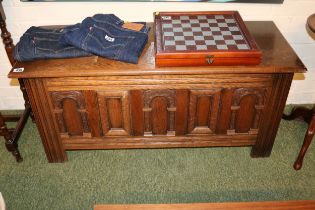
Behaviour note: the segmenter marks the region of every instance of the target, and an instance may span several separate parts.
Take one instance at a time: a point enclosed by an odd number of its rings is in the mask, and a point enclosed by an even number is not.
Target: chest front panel
[[[221,135],[224,141],[229,138],[233,145],[233,135],[237,138],[242,137],[248,140],[248,144],[252,144],[254,138],[258,134],[265,108],[271,89],[272,77],[268,76],[256,75],[248,77],[240,75],[188,76],[170,76],[158,78],[153,76],[139,77],[92,78],[79,78],[49,79],[45,82],[50,102],[51,110],[57,130],[62,141],[69,143],[91,143],[95,142],[103,144],[112,143],[132,142],[136,139],[141,138],[141,143],[149,144],[153,142],[155,147],[167,147],[164,141],[179,141],[179,138],[184,137],[183,141],[189,144],[189,139],[210,137]],[[220,138],[214,140],[214,144],[220,144]],[[161,136],[166,138],[161,142]]]

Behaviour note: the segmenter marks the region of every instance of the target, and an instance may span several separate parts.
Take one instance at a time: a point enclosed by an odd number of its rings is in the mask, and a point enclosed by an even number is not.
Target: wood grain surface
[[[148,42],[143,51],[138,64],[129,64],[95,56],[82,58],[60,59],[41,60],[30,62],[26,62],[16,63],[15,67],[25,67],[24,73],[15,73],[11,71],[9,75],[10,78],[53,77],[94,76],[117,75],[140,75],[175,74],[205,74],[228,73],[269,73],[292,72],[305,72],[306,68],[272,21],[250,21],[244,22],[263,54],[262,58],[262,62],[258,65],[247,67],[242,66],[218,67],[187,67],[183,68],[177,67],[155,67],[154,39],[153,30],[150,31]]]
[[[113,205],[103,205],[99,204],[94,206],[94,210],[315,210],[315,200],[302,200],[300,201],[280,201],[258,202],[237,202],[215,203],[199,203],[177,204],[135,204]]]

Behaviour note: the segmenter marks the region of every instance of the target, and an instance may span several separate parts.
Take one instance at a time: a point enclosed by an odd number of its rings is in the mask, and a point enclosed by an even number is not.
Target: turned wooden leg
[[[13,139],[13,132],[11,132],[7,127],[4,118],[0,112],[0,132],[3,137],[4,135],[5,143],[6,147],[8,151],[12,153],[15,157],[17,162],[21,162],[23,160],[18,149],[17,141],[16,143]]]
[[[308,123],[309,125],[308,129],[305,135],[304,141],[302,147],[296,160],[293,167],[297,170],[301,169],[303,162],[304,157],[307,150],[313,139],[315,130],[315,106],[313,109],[309,109],[302,107],[294,107],[290,115],[283,115],[283,119],[288,120],[296,120],[294,119],[302,120]]]
[[[295,161],[294,165],[294,169],[298,170],[301,169],[303,162],[304,157],[307,150],[311,143],[314,136],[315,130],[315,115],[313,115],[312,120],[311,120],[307,131],[305,135],[304,141],[301,149],[296,161]]]
[[[22,79],[19,79],[20,89],[23,94],[23,96],[25,104],[24,103],[25,107],[29,107],[30,109],[30,116],[32,120],[33,123],[35,123],[35,118],[33,112],[32,112],[30,104],[28,95],[27,94],[24,82]]]

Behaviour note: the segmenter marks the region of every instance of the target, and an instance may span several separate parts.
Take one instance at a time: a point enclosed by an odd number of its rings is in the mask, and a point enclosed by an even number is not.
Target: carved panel
[[[90,131],[89,124],[87,118],[87,110],[86,112],[84,97],[81,91],[58,91],[54,92],[51,92],[51,96],[54,108],[54,112],[60,132],[63,137],[76,136],[84,136],[89,137],[91,136]]]
[[[144,125],[145,123],[144,134],[145,136],[158,135],[164,135],[175,136],[175,124],[176,102],[176,90],[144,90],[143,93],[143,97],[144,105],[143,109],[144,115]]]
[[[212,89],[208,90],[191,90],[190,95],[189,111],[189,115],[188,132],[192,134],[208,134],[215,133],[220,102],[220,97],[221,89]]]
[[[103,135],[114,135],[123,136],[130,135],[130,123],[129,96],[128,91],[105,91],[103,92],[98,92],[98,100],[101,118],[101,122],[103,130]]]
[[[229,127],[228,134],[243,133],[253,134],[257,134],[258,132],[259,123],[261,116],[265,103],[267,90],[263,88],[239,88],[234,91],[232,102],[230,123]]]

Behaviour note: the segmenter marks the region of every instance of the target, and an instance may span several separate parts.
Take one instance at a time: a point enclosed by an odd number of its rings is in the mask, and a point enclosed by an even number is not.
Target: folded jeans
[[[111,15],[98,14],[91,17],[85,18],[80,25],[79,29],[72,26],[65,28],[65,32],[61,38],[61,42],[71,45],[86,51],[100,56],[131,63],[137,63],[140,55],[148,39],[148,33],[150,28],[144,25],[140,31],[136,31],[124,28],[122,26],[124,22],[115,16]]]
[[[49,29],[38,27],[33,26],[28,29],[23,35],[20,40],[15,47],[13,53],[14,59],[18,61],[28,61],[40,59],[57,58],[66,58],[87,56],[91,56],[92,54],[76,47],[71,45],[66,45],[60,42],[60,39],[64,33],[65,33],[63,29]],[[79,25],[76,25],[72,28],[79,27]]]
[[[133,63],[137,63],[140,55],[148,39],[148,33],[150,28],[144,25],[140,31],[136,31],[123,28],[124,21],[123,21],[113,14],[97,14],[92,17],[85,18],[82,23],[80,23],[63,28],[54,29],[37,27],[32,27],[27,30],[20,39],[13,52],[14,58],[18,61],[28,61],[40,59],[57,58],[68,58],[75,57],[90,56],[94,54],[112,59]]]

